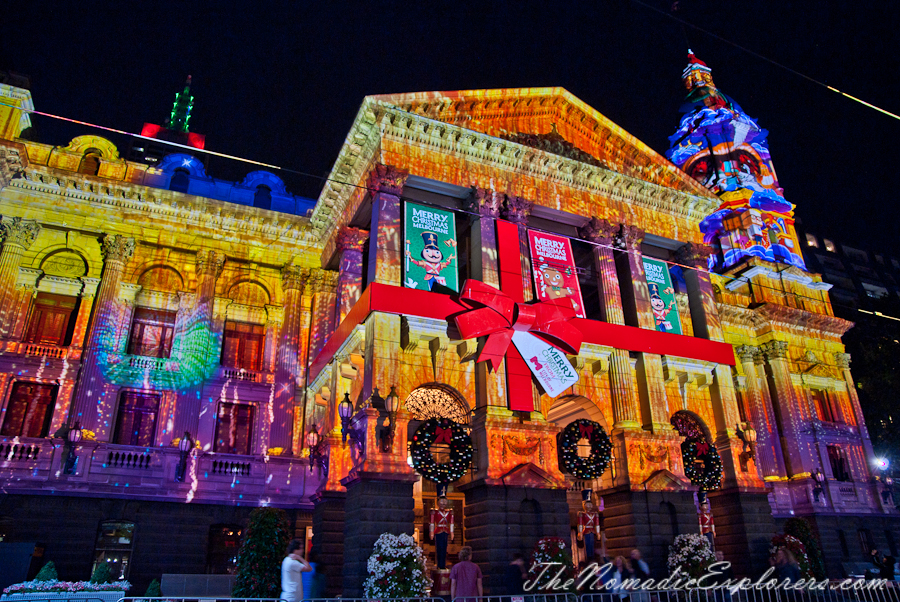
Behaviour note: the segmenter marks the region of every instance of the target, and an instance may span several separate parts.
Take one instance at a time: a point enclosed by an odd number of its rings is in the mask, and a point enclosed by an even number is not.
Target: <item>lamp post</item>
[[[736,434],[743,443],[742,457],[746,459],[755,459],[755,447],[757,439],[757,433],[750,422],[744,422],[746,429],[742,429],[740,423],[736,425]]]
[[[77,464],[78,458],[75,450],[78,443],[82,440],[83,432],[79,422],[76,422],[68,431],[66,435],[66,444],[67,454],[64,469],[64,474],[69,475],[74,474]]]
[[[384,400],[384,407],[388,414],[388,419],[389,423],[388,427],[382,431],[382,452],[389,453],[392,451],[395,432],[396,420],[396,414],[399,408],[399,397],[396,392],[394,384],[392,385],[388,396]]]
[[[306,442],[309,449],[309,454],[310,472],[312,473],[315,465],[319,465],[321,468],[322,458],[322,454],[319,447],[320,437],[317,426],[313,425],[310,429],[306,439]]]
[[[820,500],[820,496],[824,493],[824,485],[826,478],[820,467],[817,467],[812,476],[815,482],[815,484],[813,488],[814,500],[817,504]]]
[[[190,433],[186,431],[178,444],[180,455],[179,461],[176,467],[175,478],[175,482],[183,482],[185,478],[187,466],[187,462],[190,452],[194,446],[194,442]]]
[[[338,414],[341,420],[342,443],[346,444],[348,437],[356,443],[359,449],[361,455],[365,453],[365,446],[362,441],[362,434],[356,429],[350,427],[350,420],[354,411],[354,405],[350,399],[349,393],[345,393],[344,398],[338,405]]]

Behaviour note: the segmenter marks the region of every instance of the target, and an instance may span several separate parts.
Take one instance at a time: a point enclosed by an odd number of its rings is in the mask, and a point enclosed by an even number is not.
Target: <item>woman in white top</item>
[[[302,542],[298,539],[294,539],[289,542],[286,556],[282,563],[281,576],[281,593],[280,598],[289,602],[299,602],[303,600],[304,594],[302,580],[302,573],[307,572],[312,570],[311,565],[301,556]]]

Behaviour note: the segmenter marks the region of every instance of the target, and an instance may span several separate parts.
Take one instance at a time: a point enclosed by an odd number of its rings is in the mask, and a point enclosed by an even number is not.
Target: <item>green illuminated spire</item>
[[[191,81],[191,76],[188,75],[184,90],[180,93],[176,93],[176,96],[170,116],[167,121],[166,126],[169,129],[186,133],[188,132],[188,123],[193,103],[193,97],[190,93]]]

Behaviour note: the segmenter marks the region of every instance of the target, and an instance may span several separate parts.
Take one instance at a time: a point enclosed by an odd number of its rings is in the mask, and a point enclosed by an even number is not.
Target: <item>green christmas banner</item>
[[[643,257],[643,262],[646,280],[650,294],[650,301],[657,331],[678,334],[683,334],[677,310],[677,302],[668,267],[664,261]]]
[[[423,290],[434,290],[436,286],[459,292],[457,256],[456,252],[457,242],[454,216],[452,212],[407,202],[405,206],[405,250],[403,282],[405,287]]]

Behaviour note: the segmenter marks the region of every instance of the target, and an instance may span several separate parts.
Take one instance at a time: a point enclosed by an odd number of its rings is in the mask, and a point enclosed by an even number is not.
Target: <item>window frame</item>
[[[135,307],[132,316],[130,333],[126,352],[130,355],[163,359],[170,358],[174,341],[177,322],[177,312],[143,307]],[[147,327],[161,327],[161,334],[158,338],[159,342],[154,346],[144,344]],[[151,315],[171,317],[171,322],[167,321],[151,320],[145,317]],[[152,354],[146,352],[152,350],[156,351]]]
[[[226,319],[223,329],[222,340],[222,349],[220,357],[220,363],[223,367],[238,370],[242,369],[252,372],[258,372],[263,370],[264,365],[266,330],[265,326],[253,323]],[[257,339],[258,351],[249,366],[245,363],[248,341]],[[237,351],[229,362],[230,353],[228,343],[229,339],[237,339]],[[259,332],[243,332],[237,329],[228,330],[230,325],[239,328],[259,329]]]
[[[68,346],[71,342],[71,338],[74,328],[74,323],[73,319],[77,317],[80,301],[79,297],[42,292],[38,292],[32,303],[22,342],[33,344],[46,344],[58,346]],[[54,338],[43,336],[49,315],[63,315],[61,332]],[[59,304],[66,300],[74,300],[70,309]],[[53,301],[53,305],[46,302]]]
[[[237,524],[217,523],[210,526],[208,530],[206,574],[219,575],[236,575],[236,559],[241,546],[241,538],[244,528]],[[214,549],[214,534],[225,532],[227,530],[231,530],[233,535],[226,535],[221,539],[225,544],[223,549]],[[232,555],[227,551],[229,538],[234,538],[236,543]],[[229,563],[230,558],[234,558],[234,562]]]
[[[156,442],[156,434],[159,417],[159,409],[162,402],[162,394],[152,391],[124,390],[120,392],[113,435],[113,443],[117,445],[124,445],[140,447],[154,447]],[[132,417],[132,426],[129,430],[130,436],[127,441],[122,441],[123,430],[123,409],[125,405],[125,401],[127,397],[156,398],[156,406],[153,412],[153,418],[149,434],[150,441],[141,441],[141,429],[136,434],[133,427],[134,420]],[[144,408],[140,406],[132,409],[131,414],[136,412],[142,415],[149,414],[149,412],[138,411]],[[135,443],[135,436],[138,438]]]
[[[256,430],[257,412],[256,403],[250,403],[229,401],[225,399],[220,399],[217,405],[213,447],[214,453],[219,453],[237,455],[252,455],[254,450]],[[223,410],[225,406],[249,410],[249,423],[246,427],[247,432],[245,451],[240,451],[235,444],[225,448],[224,444],[220,444],[220,428]]]
[[[6,437],[47,438],[59,391],[59,384],[40,383],[32,381],[14,381],[10,388],[4,413],[2,425],[0,425],[0,436]],[[18,401],[14,398],[18,390],[26,387],[46,388],[50,390],[49,400],[44,409],[45,414],[37,435],[29,434],[25,430],[26,425],[31,427],[31,423],[27,420],[29,416],[34,416],[33,404],[36,400],[35,396],[26,401],[25,412],[18,427],[18,433],[8,432],[7,428],[12,415],[11,411],[14,403]]]
[[[113,574],[116,581],[127,580],[131,565],[131,560],[134,550],[134,544],[136,533],[136,523],[132,521],[122,520],[102,520],[98,525],[93,552],[93,558],[91,574],[95,571],[100,561],[99,555],[108,552],[118,553],[126,555],[124,566],[117,577]],[[130,537],[127,549],[114,544],[101,547],[101,538],[104,534],[104,527],[107,525],[130,525]]]

